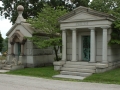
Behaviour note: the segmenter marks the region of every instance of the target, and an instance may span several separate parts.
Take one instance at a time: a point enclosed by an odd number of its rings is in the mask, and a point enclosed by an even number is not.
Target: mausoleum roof
[[[23,26],[30,34],[33,34],[34,31],[36,31],[36,29],[32,28],[30,24],[25,22],[24,23],[20,23],[20,24],[15,23],[6,34],[7,36],[19,25]]]
[[[32,28],[30,24],[25,21],[27,20],[23,18],[22,14],[24,10],[24,7],[21,5],[20,4],[17,8],[18,12],[18,16],[15,23],[9,30],[6,34],[8,37],[10,33],[19,25],[23,26],[28,32],[32,35],[35,30],[33,27]]]
[[[115,18],[115,17],[106,13],[101,12],[93,10],[93,9],[81,6],[78,7],[72,11],[64,15],[59,18],[59,22],[63,21],[69,18],[70,18],[75,15],[82,12],[91,14],[92,15],[98,16],[101,17],[105,17],[106,19],[110,19],[114,20]]]

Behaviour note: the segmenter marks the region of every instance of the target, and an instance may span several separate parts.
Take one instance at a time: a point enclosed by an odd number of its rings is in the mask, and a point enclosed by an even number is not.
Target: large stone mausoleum
[[[23,18],[22,14],[24,9],[24,7],[20,5],[17,7],[18,13],[19,14],[15,23],[7,33],[6,36],[7,34],[8,42],[8,49],[7,62],[16,62],[16,65],[19,61],[20,62],[25,66],[23,67],[33,67],[42,65],[43,67],[43,65],[52,64],[53,60],[54,60],[54,56],[53,51],[51,48],[43,49],[38,49],[31,41],[26,39],[25,37],[32,37],[33,34],[36,30],[30,26],[30,24],[26,22],[27,21]],[[41,36],[44,34],[40,34]],[[15,61],[12,61],[13,60]]]
[[[116,19],[113,16],[100,12],[93,10],[92,9],[80,6],[67,14],[63,16],[59,19],[60,25],[60,27],[62,31],[62,59],[59,63],[59,64],[54,63],[55,67],[55,69],[61,70],[61,75],[55,76],[58,77],[70,77],[70,75],[78,76],[82,76],[85,77],[90,75],[93,73],[97,73],[104,72],[106,71],[114,68],[120,66],[120,47],[116,45],[117,46],[109,46],[108,43],[111,38],[111,35],[110,35],[112,31],[111,26],[112,22]]]

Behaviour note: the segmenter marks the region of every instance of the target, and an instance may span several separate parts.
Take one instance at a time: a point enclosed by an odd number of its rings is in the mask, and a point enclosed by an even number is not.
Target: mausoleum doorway
[[[82,60],[85,61],[90,61],[90,36],[82,36],[82,50],[81,48],[82,52],[81,50],[82,54]]]

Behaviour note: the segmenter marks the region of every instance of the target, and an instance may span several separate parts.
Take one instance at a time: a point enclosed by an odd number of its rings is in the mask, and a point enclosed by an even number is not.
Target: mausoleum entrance
[[[15,58],[16,56],[18,60],[20,55],[21,56],[24,55],[24,47],[26,40],[24,37],[24,35],[21,35],[23,34],[19,31],[21,30],[18,30],[11,36],[10,41],[11,39],[10,43],[12,48],[11,49],[11,54],[15,56]]]
[[[82,60],[85,61],[90,61],[90,36],[82,36],[82,44],[81,42],[82,46]]]

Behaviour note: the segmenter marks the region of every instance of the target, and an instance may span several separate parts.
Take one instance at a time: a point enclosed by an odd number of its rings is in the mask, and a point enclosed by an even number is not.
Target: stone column
[[[77,56],[77,49],[76,51],[77,46],[76,41],[76,29],[73,29],[72,32],[72,61],[77,61],[76,54]]]
[[[108,45],[107,40],[107,28],[109,27],[103,27],[103,36],[102,49],[102,61],[103,63],[107,63],[107,43]]]
[[[62,60],[65,61],[66,61],[66,30],[62,30]]]
[[[95,48],[96,50],[95,41],[95,28],[90,28],[91,32],[90,39],[90,62],[95,62]]]
[[[11,42],[11,54],[14,55],[14,44],[15,43]]]
[[[21,56],[24,55],[24,44],[21,44]]]

